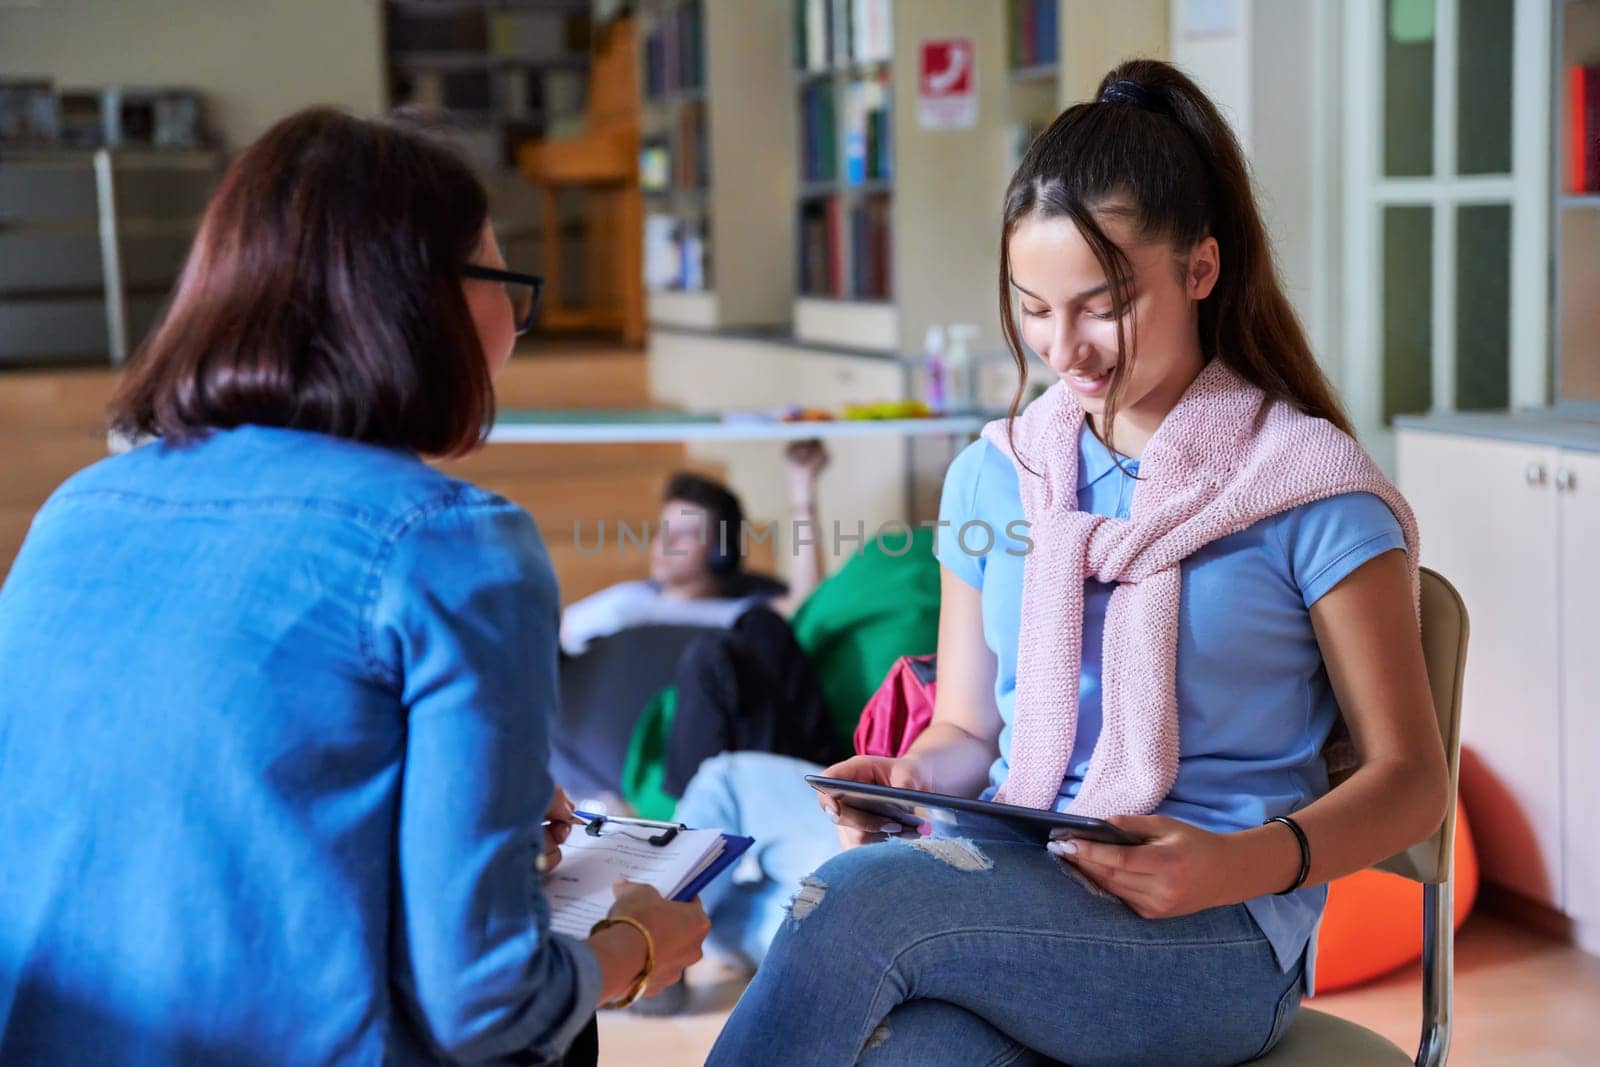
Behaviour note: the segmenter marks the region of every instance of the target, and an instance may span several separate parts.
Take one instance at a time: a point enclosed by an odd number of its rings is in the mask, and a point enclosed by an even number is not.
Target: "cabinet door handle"
[[[1543,486],[1547,479],[1547,471],[1544,464],[1536,462],[1530,462],[1525,469],[1525,478],[1528,485],[1533,486]]]
[[[1576,482],[1574,474],[1569,470],[1561,468],[1556,472],[1555,485],[1558,492],[1570,492],[1576,490]]]

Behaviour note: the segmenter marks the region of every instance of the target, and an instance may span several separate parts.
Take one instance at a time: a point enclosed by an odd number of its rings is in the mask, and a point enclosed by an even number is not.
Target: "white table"
[[[895,419],[844,419],[786,422],[737,414],[699,413],[655,409],[521,410],[500,410],[487,439],[490,444],[605,444],[710,441],[784,441],[894,435],[911,438],[937,436],[955,438],[977,435],[988,421],[1004,417],[1005,412],[961,412],[923,418]],[[904,480],[905,513],[909,517],[914,512],[915,490],[914,464],[908,455]]]
[[[958,413],[925,418],[867,420],[834,419],[821,421],[783,422],[715,414],[639,409],[631,410],[601,409],[593,410],[501,410],[487,440],[491,443],[539,443],[556,444],[823,439],[880,435],[925,436],[935,435],[954,436],[978,434],[986,423],[1004,413]]]

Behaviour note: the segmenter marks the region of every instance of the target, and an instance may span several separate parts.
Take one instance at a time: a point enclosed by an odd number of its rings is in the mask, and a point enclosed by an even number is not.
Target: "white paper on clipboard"
[[[543,891],[550,905],[552,930],[578,938],[586,938],[595,923],[606,917],[616,899],[612,884],[619,878],[650,885],[669,900],[716,860],[724,848],[720,830],[680,830],[667,845],[655,846],[640,836],[608,828],[598,837],[576,828],[561,847],[562,859],[556,869],[544,877]]]

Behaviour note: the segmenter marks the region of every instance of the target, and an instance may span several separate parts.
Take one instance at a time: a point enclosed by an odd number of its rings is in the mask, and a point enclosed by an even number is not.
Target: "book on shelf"
[[[644,223],[644,267],[646,286],[652,289],[664,289],[672,287],[676,279],[679,265],[679,255],[677,249],[677,219],[669,214],[651,213],[646,216]]]
[[[840,197],[834,196],[827,199],[827,237],[828,265],[827,292],[830,296],[843,297],[845,290],[845,256],[843,228],[843,205]]]
[[[1578,194],[1600,192],[1600,66],[1574,66],[1569,67],[1566,74],[1565,129],[1567,171],[1563,184],[1568,192]]]
[[[836,91],[832,82],[811,82],[801,89],[802,157],[802,175],[805,182],[831,182],[838,178],[838,132],[836,114]]]
[[[890,196],[885,193],[872,193],[854,199],[838,195],[803,201],[800,206],[798,257],[799,290],[804,296],[878,301],[890,299],[891,285]]]
[[[587,91],[587,75],[585,71],[566,69],[549,69],[535,77],[531,83],[541,85],[542,106],[543,114],[554,119],[584,114],[585,109],[585,98]]]
[[[828,215],[828,199],[816,199],[803,202],[800,208],[801,213],[797,246],[800,292],[808,296],[832,296],[829,286],[830,259]]]
[[[670,154],[674,172],[672,184],[682,189],[701,189],[709,185],[709,140],[706,134],[706,110],[704,101],[697,100],[686,103],[675,113],[673,127],[673,147]]]
[[[639,165],[640,187],[647,192],[663,192],[670,186],[671,172],[671,158],[669,149],[665,141],[657,140],[644,142],[641,148]]]
[[[569,43],[568,15],[558,11],[528,11],[492,11],[487,14],[486,45],[490,55],[536,64],[566,58],[575,51],[582,53],[581,46],[575,49]]]
[[[1058,0],[1010,0],[1010,63],[1013,70],[1057,65],[1059,55],[1058,16]]]
[[[704,24],[701,3],[694,1],[664,8],[646,33],[644,53],[645,92],[647,96],[658,97],[668,93],[699,89],[704,86]]]
[[[828,0],[794,0],[794,22],[795,64],[798,70],[815,72],[826,70],[831,66],[828,46]]]
[[[852,63],[864,64],[889,61],[893,54],[892,23],[892,0],[794,0],[795,67],[801,71],[816,72],[844,67]]]
[[[890,260],[889,224],[890,200],[888,195],[865,196],[851,207],[851,227],[852,293],[857,300],[885,300],[889,298],[890,288],[889,270]]]
[[[706,236],[703,224],[696,222],[683,224],[683,237],[680,248],[680,285],[684,290],[699,291],[707,287],[706,266]]]
[[[854,81],[845,86],[845,179],[848,184],[858,185],[870,180],[886,180],[889,175],[890,146],[889,141],[890,87],[885,76]]]
[[[653,212],[646,216],[644,224],[644,267],[646,286],[654,290],[702,290],[706,288],[708,276],[707,236],[703,224],[662,212]]]
[[[892,0],[854,0],[851,45],[851,57],[858,63],[888,62],[893,56],[892,21]]]

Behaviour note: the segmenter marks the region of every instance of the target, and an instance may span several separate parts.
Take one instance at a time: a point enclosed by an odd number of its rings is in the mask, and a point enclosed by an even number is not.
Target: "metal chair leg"
[[[1424,884],[1424,920],[1422,962],[1423,1003],[1424,1017],[1420,1044],[1415,1061],[1418,1067],[1442,1067],[1447,1060],[1453,1020],[1453,954],[1454,946],[1453,881],[1448,879],[1440,884]]]

